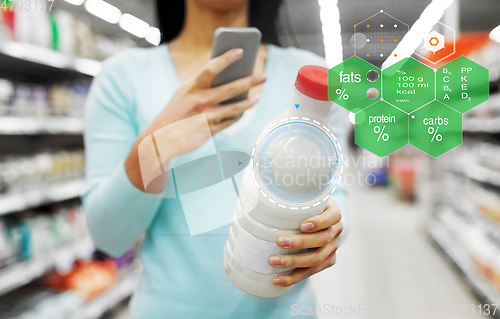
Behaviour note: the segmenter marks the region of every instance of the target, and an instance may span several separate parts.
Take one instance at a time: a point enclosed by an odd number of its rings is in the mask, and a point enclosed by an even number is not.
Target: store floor
[[[316,309],[301,309],[299,304],[292,313],[315,311],[320,319],[327,318],[399,319],[410,318],[433,319],[486,318],[486,316],[463,314],[462,310],[474,303],[476,312],[478,303],[456,272],[431,243],[425,232],[426,211],[421,207],[397,201],[391,192],[383,188],[371,188],[354,186],[349,188],[349,199],[351,224],[348,236],[339,251],[337,264],[328,270],[312,277],[316,290],[318,305]],[[130,319],[124,306],[121,311],[117,311],[105,319]]]
[[[348,236],[339,250],[336,265],[329,270],[313,277],[317,296],[319,309],[325,310],[318,318],[359,318],[382,319],[425,318],[439,319],[448,318],[488,318],[478,314],[478,302],[456,272],[431,243],[425,232],[425,221],[427,214],[424,208],[398,201],[388,189],[361,187],[349,187],[349,198],[351,225]],[[467,314],[468,308],[471,304],[475,305],[475,315]],[[338,314],[330,315],[333,308]],[[350,314],[351,308],[358,312]]]

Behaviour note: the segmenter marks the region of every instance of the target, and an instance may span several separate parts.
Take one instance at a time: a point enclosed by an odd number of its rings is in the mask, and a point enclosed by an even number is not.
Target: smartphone
[[[261,32],[256,28],[233,28],[221,27],[216,30],[214,34],[212,49],[212,58],[219,56],[229,50],[236,48],[240,48],[244,50],[242,58],[235,62],[220,73],[215,77],[211,84],[212,87],[216,87],[250,75],[253,73],[257,55],[261,40]],[[221,103],[226,104],[237,102],[248,98],[248,90]]]

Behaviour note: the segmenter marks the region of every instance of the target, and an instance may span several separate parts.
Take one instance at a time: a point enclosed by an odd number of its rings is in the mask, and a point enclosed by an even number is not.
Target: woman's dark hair
[[[249,22],[250,26],[258,28],[262,33],[262,42],[279,45],[276,19],[278,15],[278,10],[283,0],[250,0],[250,5]],[[159,28],[162,34],[162,43],[170,41],[179,35],[183,26],[185,17],[185,0],[157,0],[157,12],[159,24]]]

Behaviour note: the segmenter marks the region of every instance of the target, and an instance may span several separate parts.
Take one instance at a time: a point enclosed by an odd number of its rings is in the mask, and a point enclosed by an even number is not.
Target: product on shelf
[[[487,220],[499,227],[499,234],[500,232],[500,195],[498,190],[494,190],[483,185],[474,182],[468,183],[468,192],[464,194],[466,199],[470,201],[471,204],[473,204],[474,210],[479,213]]]
[[[494,275],[493,282],[496,288],[500,291],[500,252],[499,250],[497,255],[493,257],[492,264]]]
[[[15,11],[14,16],[14,21],[15,41],[30,43],[41,47],[48,48],[52,48],[52,27],[50,22],[48,10],[35,10],[17,9],[16,6],[19,3],[13,3],[14,7],[12,11]],[[41,5],[43,0],[36,0],[38,4],[30,4],[33,5]]]
[[[81,179],[83,175],[85,163],[84,162],[84,155],[82,150],[64,151],[43,153],[32,156],[27,156],[17,157],[11,156],[0,160],[0,195],[3,194],[21,192],[35,189],[39,189],[54,184]]]
[[[418,172],[418,157],[410,152],[405,154],[401,151],[396,152],[390,156],[389,174],[391,183],[395,189],[399,199],[407,201],[414,201],[416,198],[416,188]]]
[[[500,280],[500,245],[490,238],[480,223],[476,221],[467,219],[466,217],[458,215],[454,210],[445,208],[440,210],[437,217],[452,236],[458,245],[462,247],[463,251],[468,255],[474,266],[476,271],[481,274],[484,278],[488,280],[500,291],[499,278]]]
[[[100,261],[95,260],[84,262],[80,261],[76,262],[73,268],[68,271],[54,271],[48,275],[46,277],[44,281],[46,286],[55,289],[59,291],[72,290],[78,293],[84,300],[90,300],[111,287],[116,282],[116,263],[111,259]]]
[[[0,79],[0,116],[5,116],[9,115],[9,107],[13,98],[14,92],[14,86],[12,82],[4,79]]]
[[[500,164],[498,160],[500,153],[500,145],[496,144],[486,143],[481,143],[475,145],[474,151],[474,155],[472,155],[476,157],[476,162],[480,165],[495,172],[500,173]]]
[[[69,291],[62,293],[58,293],[50,289],[35,287],[25,287],[1,297],[0,308],[0,318],[17,319],[62,319],[73,318],[74,316],[84,303],[84,300],[74,293]]]
[[[15,37],[14,27],[15,21],[14,16],[15,12],[14,11],[6,10],[0,10],[0,40],[4,41],[11,40]]]
[[[79,15],[60,9],[55,9],[49,12],[48,10],[19,10],[14,7],[12,11],[10,7],[6,10],[0,10],[0,41],[14,41],[32,44],[38,46],[55,50],[71,56],[76,56],[85,58],[102,60],[127,48],[135,47],[137,43],[123,35],[123,38],[111,39],[93,30],[91,23],[85,16]],[[35,0],[39,1],[40,8],[43,7],[43,0]],[[35,3],[31,4],[35,9]]]
[[[127,272],[134,268],[135,260],[122,265],[123,269],[118,265],[118,261],[103,254],[96,254],[93,260],[77,261],[70,269],[53,271],[37,281],[0,297],[0,318],[19,319],[63,319],[80,317],[88,305],[93,309],[92,313],[95,314],[95,310],[92,306],[93,299],[104,293],[113,293],[114,286],[118,280],[129,280],[137,275],[135,271]],[[137,253],[137,246],[126,253],[129,257]],[[105,311],[114,305],[105,304],[101,311]],[[122,290],[118,293],[126,296]]]
[[[74,43],[75,41],[73,33],[74,18],[73,14],[63,10],[57,10],[51,14],[54,33],[53,44],[53,50],[59,51],[68,55],[74,55]]]
[[[15,95],[10,108],[11,115],[19,117],[43,117],[48,115],[49,111],[49,97],[48,90],[45,86],[38,85],[16,84],[15,87]]]
[[[67,109],[66,114],[71,117],[83,118],[84,108],[85,103],[87,95],[88,95],[89,87],[88,85],[74,84],[70,88],[70,103],[67,104]]]
[[[41,278],[8,293],[0,289],[0,318],[19,319],[60,319],[73,318],[94,298],[110,290],[117,281],[129,276],[137,276],[136,270],[139,242],[121,257],[113,258],[99,252],[94,252],[83,213],[78,203],[68,203],[52,206],[49,211],[32,211],[0,217],[0,283],[11,275],[11,271],[23,265],[29,265],[23,275],[32,280],[38,277],[40,273],[30,274],[32,266],[48,264],[44,272],[52,270]],[[24,284],[25,277],[19,279]]]
[[[14,254],[14,249],[12,241],[9,235],[9,229],[4,220],[0,220],[0,269],[5,267],[12,263],[11,259]]]
[[[27,212],[23,214],[3,217],[0,221],[0,268],[8,267],[20,262],[47,257],[49,254],[60,251],[65,248],[88,242],[90,237],[87,230],[84,217],[78,206],[71,206],[61,208],[49,214],[45,214],[34,212]],[[92,250],[93,252],[93,247],[83,245],[89,255]],[[72,250],[72,254],[69,268],[73,263],[76,255]],[[64,254],[58,254],[57,258],[65,258]],[[84,252],[78,252],[78,257],[84,256]]]
[[[390,162],[390,158],[386,157],[381,158],[374,154],[362,148],[363,159],[364,158],[363,170],[366,180],[366,184],[370,186],[387,186],[389,182],[388,170]]]
[[[36,118],[40,118],[56,116],[69,116],[75,118],[83,118],[84,105],[89,89],[89,83],[79,83],[55,84],[50,86],[21,83],[15,83],[5,79],[0,79],[0,116],[27,117]]]
[[[83,118],[83,113],[85,101],[89,90],[89,87],[85,85],[74,84],[72,85],[53,85],[50,89],[50,99],[51,111],[52,115],[58,116],[62,116],[67,115],[71,117]]]

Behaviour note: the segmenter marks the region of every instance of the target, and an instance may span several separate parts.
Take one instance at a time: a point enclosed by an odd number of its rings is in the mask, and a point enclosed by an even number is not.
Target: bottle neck
[[[324,101],[313,99],[303,94],[296,89],[294,97],[291,102],[286,111],[286,116],[298,116],[301,114],[308,113],[313,114],[319,118],[324,119],[329,119],[333,103],[330,101]]]

